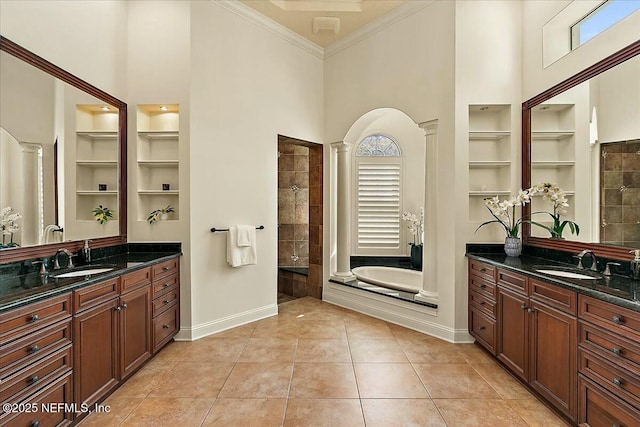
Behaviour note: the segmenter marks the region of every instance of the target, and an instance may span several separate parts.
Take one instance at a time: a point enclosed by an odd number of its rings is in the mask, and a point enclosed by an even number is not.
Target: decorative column
[[[350,144],[345,142],[337,142],[330,145],[337,150],[337,214],[336,229],[337,233],[336,240],[336,259],[337,263],[336,270],[330,278],[344,283],[355,278],[351,272],[350,265],[350,241],[351,237],[350,228],[350,163],[349,158]]]
[[[39,169],[39,158],[41,146],[33,143],[22,142],[20,143],[23,153],[23,186],[24,190],[22,198],[22,205],[20,211],[22,215],[22,223],[19,231],[21,232],[21,239],[20,243],[22,246],[31,245],[39,243],[40,225],[40,211],[41,213],[39,198],[40,194]]]
[[[415,295],[415,299],[421,301],[433,304],[438,304],[437,273],[437,255],[438,247],[437,224],[437,214],[438,186],[437,182],[438,166],[437,138],[438,120],[432,120],[418,124],[425,132],[426,139],[425,172],[425,180],[424,211],[425,215],[424,226],[423,276],[422,290]]]

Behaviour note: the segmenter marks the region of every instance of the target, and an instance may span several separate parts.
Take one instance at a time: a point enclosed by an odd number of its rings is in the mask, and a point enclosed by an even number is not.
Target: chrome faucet
[[[66,254],[68,258],[67,268],[72,268],[74,267],[72,259],[75,255],[65,248],[60,248],[62,249],[58,249],[54,257],[54,264],[53,269],[56,270],[61,269],[61,267],[59,261],[59,255],[62,253]]]
[[[582,262],[583,257],[584,257],[588,255],[591,257],[592,261],[590,268],[593,271],[598,271],[597,264],[597,260],[596,256],[594,252],[588,249],[585,249],[577,255],[575,257],[579,260],[577,268],[580,269],[584,269]]]

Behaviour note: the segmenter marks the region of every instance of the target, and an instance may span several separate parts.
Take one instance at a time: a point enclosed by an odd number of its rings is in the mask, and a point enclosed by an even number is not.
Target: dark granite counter
[[[74,270],[57,270],[47,275],[40,275],[35,265],[30,261],[19,262],[1,266],[0,271],[0,312],[11,309],[95,283],[125,274],[129,272],[163,262],[181,254],[180,244],[129,244],[121,245],[116,249],[95,250],[96,254],[90,264],[79,264],[75,269],[90,266],[114,268],[107,272],[96,274],[65,278],[56,278],[54,275]]]
[[[640,312],[640,302],[639,298],[640,282],[632,280],[626,276],[615,274],[609,277],[603,276],[597,279],[591,280],[574,279],[557,277],[537,272],[536,270],[551,266],[574,268],[577,266],[550,259],[523,254],[519,257],[508,257],[503,253],[487,253],[469,252],[465,255],[469,258],[478,260],[503,269],[508,270],[541,280],[608,302]]]

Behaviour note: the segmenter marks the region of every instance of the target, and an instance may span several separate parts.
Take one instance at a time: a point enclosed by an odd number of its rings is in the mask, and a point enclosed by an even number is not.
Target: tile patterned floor
[[[176,342],[169,345],[103,403],[111,406],[111,412],[91,415],[81,423],[81,427],[180,426],[248,426],[252,427],[273,426],[374,426],[472,426],[509,427],[524,426],[567,427],[564,423],[476,346],[469,344],[451,344],[408,329],[307,297],[279,305],[279,315],[190,343]]]

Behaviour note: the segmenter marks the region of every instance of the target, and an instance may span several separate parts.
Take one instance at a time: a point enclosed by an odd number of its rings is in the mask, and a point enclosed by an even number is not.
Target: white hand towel
[[[255,245],[256,235],[256,229],[254,226],[246,225],[237,225],[237,246],[242,247],[246,247],[250,246]]]
[[[253,231],[253,244],[249,246],[238,246],[238,226],[230,226],[227,237],[227,261],[231,267],[238,267],[246,265],[253,265],[257,264],[257,252],[255,234],[255,227]]]

